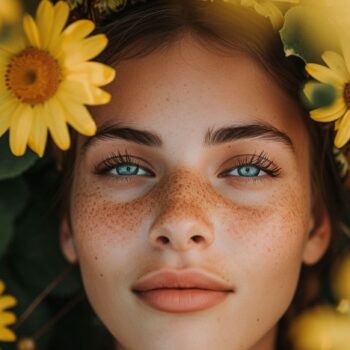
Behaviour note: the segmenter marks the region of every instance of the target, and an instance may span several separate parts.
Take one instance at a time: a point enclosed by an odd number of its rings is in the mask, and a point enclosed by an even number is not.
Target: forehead
[[[157,130],[166,137],[177,133],[186,137],[190,135],[195,138],[195,134],[202,135],[208,128],[235,123],[242,124],[253,122],[262,122],[267,123],[286,133],[301,149],[306,150],[307,134],[298,105],[273,79],[263,66],[247,55],[237,52],[225,53],[212,47],[205,47],[194,38],[187,35],[165,48],[156,51],[146,56],[118,63],[116,79],[108,88],[112,95],[112,101],[108,105],[91,108],[98,127],[106,123],[123,122],[131,123],[138,127]]]

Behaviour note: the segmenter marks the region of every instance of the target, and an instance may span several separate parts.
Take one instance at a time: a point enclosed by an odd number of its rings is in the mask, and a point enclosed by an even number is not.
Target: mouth
[[[144,291],[134,291],[137,297],[143,302],[155,309],[166,312],[177,313],[193,312],[208,309],[224,301],[234,291],[224,291],[195,288],[160,288]]]
[[[219,277],[206,271],[192,268],[183,270],[165,269],[153,272],[143,277],[133,286],[132,291],[140,301],[158,310],[167,312],[178,313],[199,311],[210,308],[224,301],[230,295],[234,294],[234,289]]]

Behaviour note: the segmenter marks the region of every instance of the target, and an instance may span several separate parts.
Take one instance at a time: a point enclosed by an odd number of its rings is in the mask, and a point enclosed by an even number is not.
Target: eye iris
[[[244,166],[239,168],[238,167],[238,172],[240,176],[258,176],[258,175],[260,171],[261,170],[254,166]]]
[[[127,164],[122,166],[117,167],[117,173],[120,175],[136,175],[138,171],[139,167],[134,165]]]

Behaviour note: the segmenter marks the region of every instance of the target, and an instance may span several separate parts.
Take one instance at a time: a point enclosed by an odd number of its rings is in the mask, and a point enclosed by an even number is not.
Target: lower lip
[[[198,289],[156,289],[143,292],[137,292],[136,295],[144,302],[152,307],[162,311],[177,313],[200,311],[214,306],[223,301],[228,296],[230,292]]]

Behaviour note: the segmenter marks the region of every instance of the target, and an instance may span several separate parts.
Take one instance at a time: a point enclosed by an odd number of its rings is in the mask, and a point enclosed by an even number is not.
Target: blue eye
[[[123,164],[115,165],[111,170],[110,168],[110,173],[117,176],[149,176],[149,173],[143,170],[140,166],[130,163],[125,163],[127,164]]]
[[[256,166],[252,165],[244,165],[235,168],[231,171],[227,172],[227,174],[231,174],[232,176],[245,177],[256,177],[266,175],[266,172],[265,172]]]

